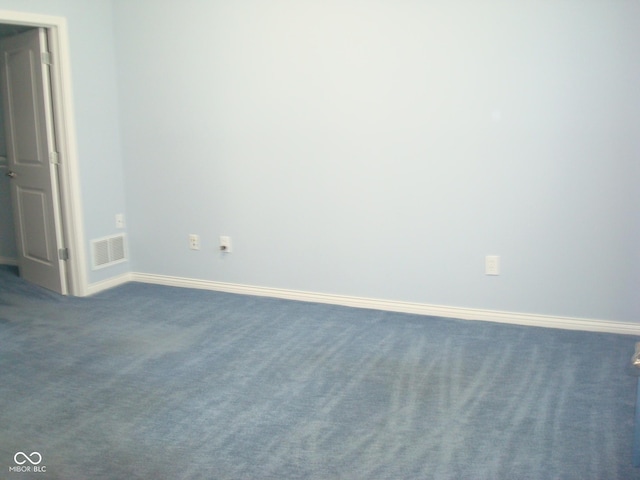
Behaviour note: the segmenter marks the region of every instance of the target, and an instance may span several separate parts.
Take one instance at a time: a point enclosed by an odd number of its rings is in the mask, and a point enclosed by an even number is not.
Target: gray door
[[[37,28],[0,41],[1,67],[1,85],[4,108],[8,166],[11,179],[11,194],[14,217],[20,274],[24,279],[59,293],[67,294],[65,263],[62,259],[63,244],[58,183],[50,82],[47,54],[46,30]]]

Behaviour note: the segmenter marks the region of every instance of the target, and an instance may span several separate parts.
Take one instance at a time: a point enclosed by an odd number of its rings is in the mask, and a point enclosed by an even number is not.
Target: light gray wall
[[[13,217],[11,207],[11,202],[9,186],[9,179],[4,175],[8,170],[4,167],[5,163],[0,160],[0,264],[9,263],[15,263],[17,260],[17,254],[13,223]]]
[[[10,192],[10,187],[9,178],[5,176],[8,171],[6,157],[6,145],[4,131],[4,118],[2,114],[2,102],[0,98],[0,264],[7,263],[14,263],[17,258],[17,254],[14,231]]]
[[[7,10],[65,17],[68,23],[77,138],[80,169],[82,202],[87,252],[91,239],[116,233],[114,215],[118,213],[126,213],[118,111],[114,49],[112,1],[105,0],[0,0],[0,10]],[[128,271],[128,263],[89,273],[89,281],[94,282]]]
[[[0,0],[0,9],[66,16],[69,28],[86,240],[115,233],[113,214],[127,212],[134,271],[276,287],[468,307],[628,321],[639,321],[640,253],[639,155],[640,75],[640,8],[636,2],[613,1],[521,2],[409,2],[221,1],[95,0]],[[502,276],[483,276],[483,257],[489,253],[502,255]],[[219,234],[233,236],[235,252],[224,259],[214,249]],[[93,282],[128,270],[129,264],[90,273]],[[199,253],[187,250],[187,234],[200,233],[204,247]],[[124,171],[121,153],[120,131],[123,135]]]
[[[466,307],[640,322],[640,211],[639,184],[640,134],[640,3],[623,1],[376,1],[341,0],[203,1],[115,0],[115,23],[126,182],[134,271],[274,287]],[[502,255],[502,276],[484,276],[484,255]],[[232,235],[235,252],[223,259],[216,250],[217,235]],[[186,247],[189,232],[202,235],[202,251],[192,252]]]
[[[6,156],[7,152],[4,124],[4,116],[2,99],[0,94],[0,263],[16,263],[18,254],[16,246],[12,207],[9,178],[4,175],[8,172]],[[6,25],[0,24],[0,38],[13,35],[22,30],[13,25]]]

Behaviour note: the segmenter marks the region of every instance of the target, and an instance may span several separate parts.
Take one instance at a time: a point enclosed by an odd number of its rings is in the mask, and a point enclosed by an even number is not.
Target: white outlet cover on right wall
[[[500,257],[496,255],[487,255],[485,258],[485,275],[500,275]]]

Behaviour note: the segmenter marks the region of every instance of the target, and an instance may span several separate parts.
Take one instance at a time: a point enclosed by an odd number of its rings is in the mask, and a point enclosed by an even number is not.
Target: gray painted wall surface
[[[15,237],[15,230],[13,224],[13,217],[10,190],[10,180],[4,175],[8,172],[6,156],[7,152],[4,125],[4,117],[2,97],[0,94],[0,263],[5,262],[15,262],[17,258],[17,253]],[[22,27],[0,24],[0,37],[9,36],[13,35],[22,31]]]
[[[0,0],[0,8],[67,16],[69,23],[86,239],[114,233],[113,214],[126,212],[132,262],[90,274],[92,282],[130,270],[218,281],[454,306],[636,322],[640,320],[640,162],[640,31],[638,2],[578,0],[554,2],[379,1],[292,1],[102,0]],[[501,255],[502,276],[484,276],[484,255]],[[216,249],[218,235],[231,235],[235,252],[223,258]],[[202,251],[187,249],[188,233],[201,234]]]
[[[1,108],[2,103],[0,98],[0,263],[13,262],[17,259],[17,254],[14,231],[10,192],[10,185],[9,178],[5,176],[8,171],[6,157],[6,145],[4,131],[4,119]]]
[[[129,221],[135,271],[302,290],[476,308],[640,322],[640,203],[638,198],[640,146],[640,3],[621,1],[509,2],[423,1],[183,1],[129,0],[115,2],[116,35]],[[497,253],[502,259],[502,276],[484,276],[484,255]],[[223,259],[216,251],[217,236],[232,235],[235,252]],[[199,253],[187,250],[187,234],[200,233],[204,247]]]

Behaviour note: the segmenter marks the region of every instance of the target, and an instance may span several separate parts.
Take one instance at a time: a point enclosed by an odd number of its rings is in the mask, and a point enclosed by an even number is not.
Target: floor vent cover
[[[124,234],[117,235],[96,239],[91,241],[92,259],[92,269],[98,269],[124,262],[127,260]]]

